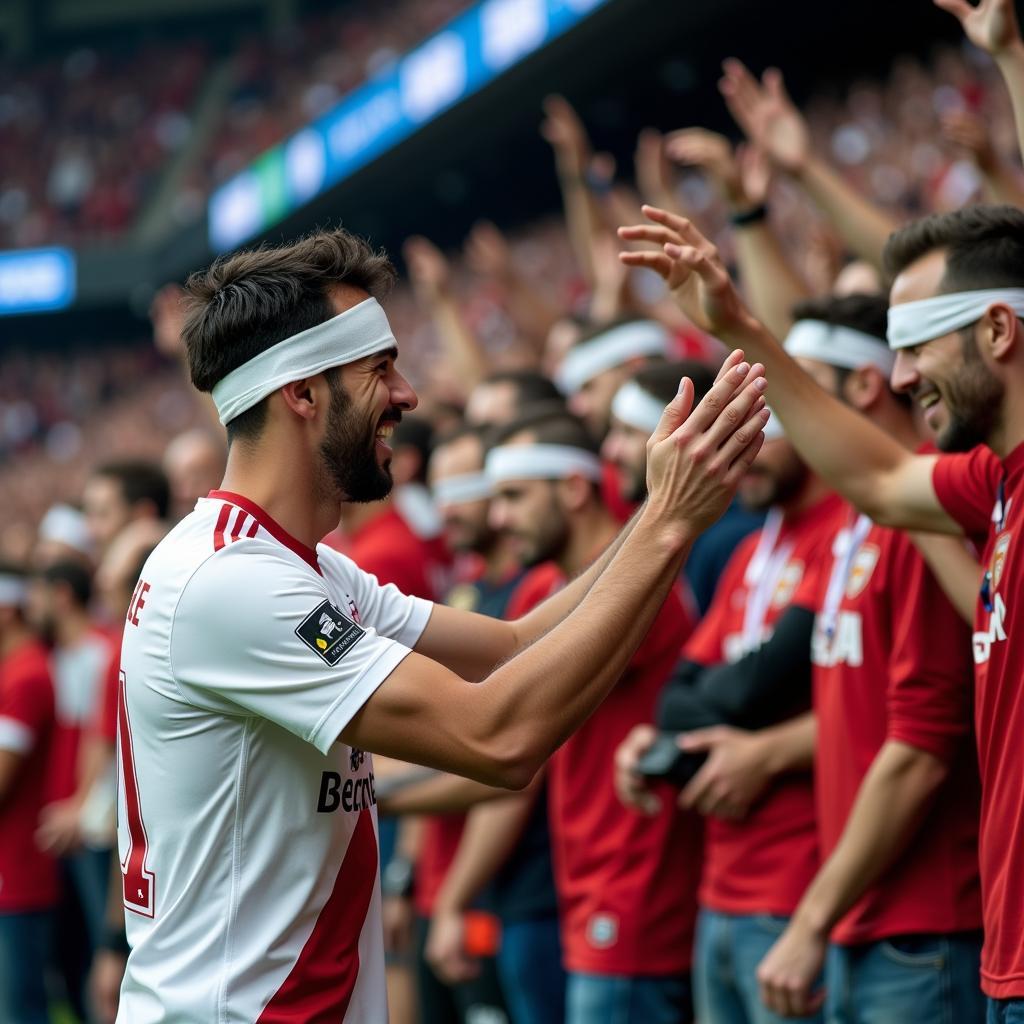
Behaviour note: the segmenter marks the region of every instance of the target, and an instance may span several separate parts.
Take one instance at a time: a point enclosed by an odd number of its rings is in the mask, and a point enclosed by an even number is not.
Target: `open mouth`
[[[918,396],[918,402],[922,409],[926,411],[936,405],[940,400],[941,396],[937,390],[932,390]]]

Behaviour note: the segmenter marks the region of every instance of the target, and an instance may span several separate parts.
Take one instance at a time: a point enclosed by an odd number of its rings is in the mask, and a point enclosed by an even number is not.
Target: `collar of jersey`
[[[214,490],[208,493],[208,499],[229,502],[251,515],[261,526],[277,540],[298,555],[316,571],[321,572],[318,562],[316,551],[297,539],[287,531],[261,507],[244,496],[231,492],[220,490]]]

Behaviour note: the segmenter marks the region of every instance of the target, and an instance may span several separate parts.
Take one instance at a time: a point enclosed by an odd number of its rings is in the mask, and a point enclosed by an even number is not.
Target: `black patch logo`
[[[306,617],[295,630],[297,636],[326,663],[334,667],[348,650],[352,648],[364,634],[364,630],[332,605],[329,601],[325,600]]]

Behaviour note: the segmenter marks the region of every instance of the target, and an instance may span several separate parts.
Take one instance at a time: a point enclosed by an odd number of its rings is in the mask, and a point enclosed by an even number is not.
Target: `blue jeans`
[[[988,998],[987,1003],[987,1014],[986,1018],[987,1024],[1024,1024],[1024,999],[1019,998],[1003,999]]]
[[[789,919],[780,916],[763,914],[741,915],[726,914],[702,908],[698,916],[695,943],[693,973],[694,995],[698,1018],[704,1024],[785,1024],[790,1019],[781,1017],[770,1010],[761,1002],[756,976],[757,966],[785,929]],[[818,1014],[801,1020],[820,1023],[822,1015]]]
[[[49,1020],[45,982],[45,972],[51,956],[52,913],[48,911],[5,914],[0,913],[0,1020],[7,1024],[48,1024]]]
[[[826,963],[826,1024],[904,1024],[909,1021],[926,1021],[930,1024],[982,1024],[985,1020],[985,1000],[979,985],[981,934],[972,932],[941,935],[900,936],[856,946],[830,946]]]
[[[655,977],[600,975],[570,972],[568,976],[566,1024],[690,1024],[693,1020],[691,982],[688,974]]]
[[[557,917],[522,921],[503,921],[501,943],[497,956],[498,975],[513,1024],[562,1024],[565,1018],[565,1003],[566,975],[561,963],[562,956]]]

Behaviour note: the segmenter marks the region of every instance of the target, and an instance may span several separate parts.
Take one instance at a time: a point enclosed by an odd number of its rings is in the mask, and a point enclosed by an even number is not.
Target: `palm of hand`
[[[1017,32],[1012,4],[1012,0],[983,0],[963,21],[964,31],[970,41],[980,48],[990,53],[995,53],[1005,48],[1016,36]]]
[[[756,134],[763,147],[770,153],[774,161],[787,170],[795,170],[805,161],[809,148],[809,140],[806,127],[798,111],[785,98],[765,97],[758,113],[759,129]]]

